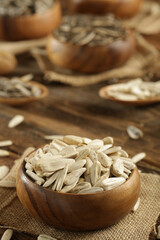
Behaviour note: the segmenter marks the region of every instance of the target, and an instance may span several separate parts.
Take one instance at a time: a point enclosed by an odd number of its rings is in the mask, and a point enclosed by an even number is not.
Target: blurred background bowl
[[[116,15],[115,16],[122,18],[128,18],[133,16],[139,11],[142,1],[143,0],[69,0],[68,7],[68,8],[71,13],[81,13],[100,14],[112,13]]]
[[[96,73],[119,67],[122,65],[131,57],[135,50],[135,40],[133,34],[130,32],[125,40],[118,40],[112,43],[105,46],[88,46],[86,45],[82,46],[78,45],[74,45],[70,43],[63,43],[58,40],[51,35],[48,37],[47,48],[48,56],[52,63],[62,67],[80,72],[89,73]]]
[[[61,6],[59,2],[60,1],[55,1],[55,2],[52,8],[40,14],[36,14],[25,16],[16,17],[12,17],[4,16],[0,17],[0,39],[5,40],[13,41],[18,40],[24,40],[41,38],[46,36],[49,34],[60,24],[61,20]]]
[[[25,170],[25,163],[23,162],[18,172],[17,177],[17,181],[16,185],[17,191],[18,196],[21,202],[28,211],[36,218],[44,221],[48,224],[61,229],[80,231],[83,230],[94,230],[106,227],[115,223],[125,216],[126,214],[130,212],[137,201],[140,193],[140,179],[137,167],[133,170],[130,176],[125,183],[118,187],[114,189],[93,194],[83,194],[61,193],[44,188],[36,184],[26,175]]]

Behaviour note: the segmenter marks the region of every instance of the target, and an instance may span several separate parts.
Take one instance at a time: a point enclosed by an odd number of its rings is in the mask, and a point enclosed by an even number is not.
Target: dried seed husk
[[[108,155],[108,154],[112,154],[117,152],[122,149],[121,148],[120,146],[116,146],[111,148],[110,148],[104,151],[104,153]]]
[[[24,120],[24,116],[20,115],[17,115],[15,116],[9,121],[8,126],[9,128],[13,128],[21,124]]]
[[[10,155],[10,153],[6,150],[4,150],[0,149],[0,157],[6,157]]]
[[[146,153],[142,152],[140,153],[139,153],[132,157],[132,162],[136,164],[136,163],[140,161],[146,157]]]
[[[67,135],[63,137],[63,141],[68,144],[71,145],[76,145],[84,143],[83,142],[83,138],[77,136],[71,135]]]
[[[83,143],[85,144],[89,144],[92,140],[88,138],[83,138]]]
[[[33,171],[33,167],[31,163],[27,162],[25,165],[25,169],[28,170]]]
[[[133,170],[135,168],[135,164],[132,162],[127,160],[123,160],[124,167],[130,170]]]
[[[98,181],[94,184],[94,187],[101,187],[102,181],[108,178],[109,178],[110,173],[109,169],[108,172],[101,176]]]
[[[101,165],[99,161],[96,161],[96,163],[95,161],[90,169],[90,176],[92,185],[96,185],[95,184],[100,177],[101,175]]]
[[[7,166],[0,166],[0,180],[1,180],[7,175],[9,171],[9,167]]]
[[[103,152],[99,152],[98,155],[98,159],[101,164],[105,167],[110,167],[112,164],[112,158],[111,158],[104,153]]]
[[[52,140],[56,139],[63,140],[64,135],[47,135],[43,137],[47,140]]]
[[[77,156],[77,152],[75,147],[71,146],[66,146],[68,147],[65,147],[61,150],[59,154],[60,154],[65,157],[69,158],[73,158]]]
[[[89,194],[101,192],[103,191],[103,188],[97,187],[92,187],[88,189],[84,189],[78,192],[78,194]]]
[[[39,177],[33,172],[29,170],[26,170],[27,175],[33,180],[37,182],[39,184],[37,185],[42,185],[43,184],[45,180],[44,179]]]
[[[117,187],[121,185],[125,182],[125,179],[122,177],[114,177],[110,178],[103,180],[101,186],[102,186],[104,190],[110,190]]]
[[[60,171],[60,174],[58,176],[56,182],[57,180],[56,190],[59,191],[62,189],[64,181],[67,175],[68,169],[68,165],[66,165],[64,169]]]
[[[113,162],[111,169],[111,173],[115,176],[117,177],[123,174],[124,168],[123,161],[119,158],[118,158],[114,161]]]
[[[143,137],[143,132],[138,128],[134,126],[128,126],[127,128],[127,132],[130,138],[137,140],[138,139]]]
[[[114,142],[113,138],[109,136],[107,137],[106,137],[103,139],[104,145],[113,144]]]
[[[7,229],[3,234],[1,240],[10,240],[11,239],[13,234],[13,230],[11,229]]]
[[[118,153],[120,156],[128,158],[128,153],[122,149],[118,151]]]
[[[83,159],[87,157],[89,155],[90,151],[89,149],[85,149],[80,151],[75,159],[76,161],[79,160]]]
[[[86,168],[83,168],[75,170],[68,174],[67,175],[64,181],[64,184],[68,185],[72,185],[73,183],[78,181],[80,177],[86,170]]]
[[[68,171],[68,172],[72,172],[73,171],[81,168],[86,164],[86,160],[84,158],[83,160],[79,160],[74,163],[73,164],[69,166]]]
[[[85,174],[87,175],[90,174],[90,169],[93,164],[92,160],[88,157],[86,157],[86,163],[85,167],[86,165],[86,170]]]
[[[89,146],[93,146],[91,145],[95,146],[93,145],[98,146],[99,146],[99,148],[103,147],[104,145],[104,144],[103,140],[97,139],[95,139],[91,141],[88,145]]]
[[[57,178],[59,174],[58,170],[57,172],[56,172],[48,178],[48,179],[43,185],[43,187],[48,187],[54,183],[54,182]]]
[[[112,144],[108,144],[103,146],[96,152],[103,152],[108,149],[112,147],[114,145]]]
[[[89,154],[89,158],[93,161],[91,162],[95,162],[98,161],[98,157],[96,152],[93,150],[91,150]]]
[[[70,185],[67,185],[62,188],[60,192],[65,193],[70,192],[76,185],[78,181],[78,179],[77,177],[77,181]]]
[[[7,141],[0,141],[0,147],[4,147],[12,145],[14,143],[10,140],[5,140]]]
[[[37,239],[38,240],[57,240],[57,239],[52,237],[48,235],[42,234],[40,234]]]
[[[138,198],[138,199],[132,210],[134,212],[137,210],[140,204],[140,198]]]
[[[73,188],[71,192],[74,193],[79,193],[79,191],[86,189],[87,189],[91,188],[91,184],[88,182],[79,182],[81,183],[77,182],[79,183]]]

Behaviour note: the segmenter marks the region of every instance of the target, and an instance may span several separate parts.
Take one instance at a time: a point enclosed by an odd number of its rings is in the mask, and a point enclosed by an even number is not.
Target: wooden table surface
[[[14,159],[21,155],[25,148],[31,146],[38,147],[49,142],[43,138],[45,135],[60,134],[71,134],[93,138],[102,138],[106,136],[113,136],[115,140],[115,145],[121,145],[132,156],[140,152],[145,152],[147,155],[146,159],[138,164],[143,171],[152,172],[160,175],[160,104],[144,107],[130,107],[117,104],[101,99],[98,95],[98,89],[106,84],[105,83],[92,86],[78,88],[54,83],[49,85],[48,86],[50,95],[43,100],[18,108],[0,104],[0,140],[12,140],[14,144],[8,148],[11,152],[11,156],[7,158],[0,158],[0,164],[5,164],[11,167]],[[127,134],[126,129],[130,124],[138,127],[144,132],[144,137],[139,140],[131,140]],[[8,122],[15,114],[23,114],[25,118],[25,122],[13,129],[8,129]],[[14,234],[13,240],[18,240],[23,238],[22,234]],[[149,239],[156,239],[153,230]],[[34,238],[30,236],[24,236],[24,238],[29,240]],[[4,231],[0,230],[0,237]]]

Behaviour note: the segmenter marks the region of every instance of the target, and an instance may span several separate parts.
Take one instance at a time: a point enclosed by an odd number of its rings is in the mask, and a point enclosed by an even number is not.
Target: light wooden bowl
[[[3,16],[5,17],[0,17],[0,39],[12,41],[19,40],[35,39],[44,37],[51,33],[60,23],[61,19],[61,8],[60,4],[57,0],[51,9],[48,10],[41,14],[35,14],[27,16],[13,17],[9,17]]]
[[[40,88],[41,90],[41,94],[37,97],[31,96],[33,97],[24,97],[14,98],[10,98],[0,97],[0,103],[6,104],[12,106],[20,106],[33,102],[37,101],[42,99],[48,95],[48,88],[45,86],[39,83],[33,81],[29,82],[30,85],[34,85]]]
[[[113,84],[115,85],[111,85],[103,87],[99,90],[99,95],[101,98],[115,102],[126,105],[135,106],[144,106],[154,104],[160,102],[160,97],[156,97],[148,99],[142,99],[134,101],[129,101],[117,99],[111,96],[107,95],[107,91],[109,91],[113,88],[112,87],[119,84]]]
[[[100,14],[113,13],[118,17],[122,18],[126,18],[134,16],[139,10],[142,2],[142,0],[98,0],[69,0],[69,4],[68,6],[69,10],[73,13],[81,13]]]
[[[48,56],[52,63],[65,68],[77,71],[77,72],[92,73],[100,72],[119,67],[125,63],[132,55],[135,49],[135,40],[132,33],[129,33],[126,40],[118,40],[112,43],[105,46],[85,46],[75,45],[68,43],[63,43],[58,40],[50,35],[48,38],[47,46],[47,50]]]
[[[36,218],[44,221],[48,224],[60,229],[79,231],[100,229],[114,224],[122,218],[131,211],[137,200],[139,196],[140,192],[140,179],[137,167],[135,168],[126,182],[117,188],[99,193],[91,194],[83,194],[61,193],[44,188],[36,184],[26,175],[24,166],[25,164],[24,161],[18,172],[17,177],[17,181],[16,186],[17,190],[17,194],[21,202],[28,211]]]

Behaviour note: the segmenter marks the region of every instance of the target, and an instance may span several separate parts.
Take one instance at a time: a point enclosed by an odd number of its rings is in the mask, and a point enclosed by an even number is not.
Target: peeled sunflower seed
[[[0,141],[0,147],[4,147],[12,145],[14,143],[10,140],[5,140],[7,141]]]
[[[47,135],[43,137],[47,140],[52,140],[56,139],[63,140],[64,135],[63,137],[63,135]]]
[[[111,148],[110,148],[104,151],[102,151],[106,154],[112,154],[117,152],[122,149],[121,148],[120,146],[116,146]]]
[[[88,157],[86,157],[86,170],[85,174],[87,175],[90,174],[90,169],[93,164],[92,160]]]
[[[1,180],[8,174],[9,170],[10,169],[6,166],[0,166],[0,180]]]
[[[133,170],[135,168],[135,164],[132,162],[127,160],[123,160],[124,167],[130,170]]]
[[[59,174],[59,172],[55,172],[52,176],[48,178],[48,179],[43,185],[43,187],[48,187],[54,183],[54,182],[57,178]]]
[[[108,172],[101,176],[95,184],[94,187],[101,187],[102,181],[108,178],[109,178],[110,173],[109,169]]]
[[[119,176],[123,174],[124,168],[123,161],[120,159],[116,159],[115,162],[114,160],[111,168],[111,171],[113,175],[118,177]]]
[[[57,240],[57,239],[52,237],[48,235],[42,234],[40,234],[37,239],[38,240]]]
[[[64,186],[60,192],[65,193],[70,192],[76,185],[78,181],[78,177],[77,180],[77,181],[70,185],[68,185]]]
[[[114,142],[113,138],[111,137],[105,137],[103,140],[103,141],[105,145],[108,144],[113,144]]]
[[[93,193],[102,192],[103,190],[103,188],[97,187],[91,187],[93,188],[85,189],[84,189],[78,192],[78,194],[89,194]]]
[[[67,146],[65,147],[61,150],[59,154],[60,154],[65,157],[71,158],[72,157],[76,157],[77,153],[76,148],[72,146]]]
[[[132,210],[134,212],[137,210],[140,204],[140,198],[138,198],[138,199]]]
[[[132,158],[132,162],[135,163],[139,162],[140,161],[146,157],[146,153],[142,152],[138,154],[137,154],[133,157]]]
[[[35,180],[38,185],[42,185],[44,183],[44,179],[37,176],[34,172],[27,170],[26,171],[27,175],[29,176],[34,180]]]
[[[101,166],[100,162],[97,161],[96,163],[95,161],[91,167],[90,172],[90,176],[92,184],[92,185],[96,185],[95,184],[100,177],[101,173]]]
[[[5,157],[10,155],[10,153],[6,150],[1,150],[0,148],[0,157]]]
[[[93,161],[91,162],[94,162],[98,161],[97,153],[93,150],[91,150],[89,154],[89,158]]]
[[[143,137],[143,132],[138,128],[134,126],[130,126],[127,128],[127,132],[130,138],[135,139],[135,140]]]
[[[20,115],[16,115],[16,116],[12,118],[8,124],[9,129],[10,128],[13,128],[17,126],[23,122],[24,120],[24,116]]]
[[[59,191],[62,189],[64,181],[67,175],[68,167],[68,165],[66,165],[64,169],[60,171],[60,174],[58,176],[56,182],[57,180],[56,190]]]
[[[72,135],[67,135],[63,137],[63,141],[68,144],[70,145],[74,145],[75,143],[75,145],[82,144],[83,143],[83,139],[80,137]]]
[[[112,158],[108,157],[105,153],[101,152],[99,152],[98,155],[98,159],[101,164],[105,167],[110,167],[112,164]]]
[[[117,177],[115,178],[114,176],[113,178],[109,178],[102,181],[101,188],[102,186],[104,190],[110,190],[117,187],[121,185],[125,182],[125,179],[122,177]]]
[[[77,184],[72,190],[73,193],[78,193],[79,191],[91,188],[91,184],[88,182],[79,182],[81,183],[77,183]]]
[[[88,156],[86,155],[89,155],[90,151],[89,149],[85,149],[81,151],[80,151],[75,159],[76,161],[79,160],[83,159]]]
[[[69,165],[68,172],[72,172],[73,171],[81,168],[86,164],[86,160],[84,158],[83,160],[79,160],[75,162],[71,165]]]
[[[2,236],[1,240],[10,240],[11,239],[13,234],[13,230],[11,229],[7,229]]]
[[[71,185],[75,182],[76,182],[78,178],[78,181],[80,177],[86,170],[86,168],[80,168],[82,169],[78,169],[73,171],[67,175],[64,181],[65,184],[67,185]]]

